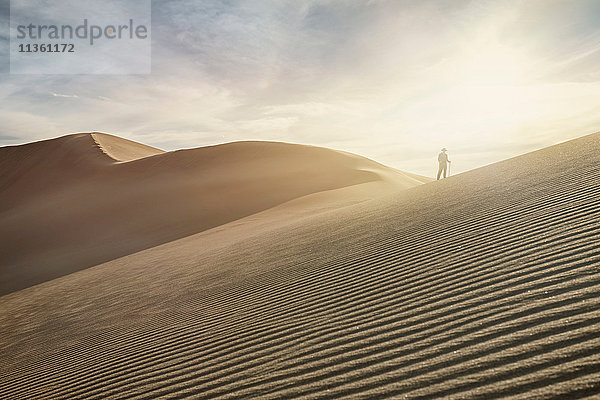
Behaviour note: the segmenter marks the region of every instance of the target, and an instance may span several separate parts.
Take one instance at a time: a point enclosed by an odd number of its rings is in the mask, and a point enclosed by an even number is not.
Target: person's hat
[[[443,151],[443,152],[448,150],[446,148],[442,148],[441,151]]]

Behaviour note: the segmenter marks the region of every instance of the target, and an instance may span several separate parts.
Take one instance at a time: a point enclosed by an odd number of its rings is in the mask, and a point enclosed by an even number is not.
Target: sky
[[[152,2],[152,73],[135,75],[10,75],[5,61],[0,69],[0,146],[18,144],[79,132],[101,131],[169,150],[243,140],[271,140],[317,145],[356,153],[402,170],[433,176],[437,169],[437,155],[441,147],[448,148],[454,172],[461,172],[600,130],[600,1],[588,0],[467,1],[463,0],[167,0]],[[0,56],[7,61],[8,31],[0,31]],[[5,0],[0,9],[3,24],[9,19]]]

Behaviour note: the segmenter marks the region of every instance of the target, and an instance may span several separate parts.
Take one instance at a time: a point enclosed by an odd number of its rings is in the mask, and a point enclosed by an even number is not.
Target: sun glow
[[[513,85],[525,83],[528,75],[527,71],[532,64],[532,60],[526,55],[521,53],[515,49],[501,44],[486,44],[470,51],[461,57],[462,61],[457,64],[460,71],[456,71],[456,77],[458,82],[469,85]]]
[[[533,61],[517,50],[502,44],[487,44],[468,49],[450,61],[443,62],[435,72],[442,82],[421,102],[414,105],[409,113],[414,116],[427,116],[427,121],[422,121],[414,128],[419,130],[431,141],[451,146],[468,147],[470,142],[476,141],[481,144],[497,140],[499,134],[508,139],[519,132],[519,128],[526,125],[531,119],[539,117],[539,111],[536,100],[536,90],[531,86],[532,80],[530,69]]]

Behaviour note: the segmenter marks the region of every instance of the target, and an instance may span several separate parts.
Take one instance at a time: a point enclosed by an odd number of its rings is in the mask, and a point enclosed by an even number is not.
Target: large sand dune
[[[400,172],[361,157],[316,147],[267,142],[241,142],[195,149],[167,152],[106,134],[94,133],[71,135],[21,146],[0,148],[0,242],[4,244],[0,257],[0,294],[7,293],[150,247],[194,234],[310,194],[371,183],[371,192],[394,191],[424,183],[426,178]]]
[[[272,399],[475,398],[581,398],[600,394],[600,134],[595,134],[439,181],[365,200],[367,191],[359,184],[350,205],[335,195],[345,188],[311,193],[186,237],[0,297],[0,398],[54,398],[127,399],[178,398],[221,399],[248,398]],[[169,153],[140,160],[160,160]]]

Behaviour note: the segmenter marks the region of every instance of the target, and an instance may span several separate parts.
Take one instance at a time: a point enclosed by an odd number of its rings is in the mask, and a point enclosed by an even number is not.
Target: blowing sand
[[[397,172],[361,158],[318,148],[278,144],[248,143],[153,155],[131,160],[85,151],[95,180],[82,184],[80,168],[64,179],[81,185],[63,197],[72,208],[83,198],[95,205],[100,194],[111,188],[129,208],[118,216],[137,218],[136,207],[151,215],[146,195],[129,198],[127,188],[147,191],[163,172],[172,185],[153,189],[156,205],[175,199],[161,194],[166,188],[194,196],[194,203],[203,202],[204,187],[244,187],[206,202],[206,207],[232,206],[215,217],[212,211],[195,220],[183,201],[173,213],[187,229],[178,230],[159,218],[166,230],[158,239],[146,237],[154,225],[117,225],[119,238],[140,231],[145,244],[139,251],[90,267],[0,297],[0,398],[57,398],[124,399],[179,398],[218,399],[249,398],[271,399],[380,398],[579,398],[600,395],[600,133],[441,180],[408,188],[419,178]],[[28,229],[35,227],[36,197],[59,184],[50,180],[33,187],[9,175],[1,184],[14,190],[2,198],[3,225],[16,213]],[[221,171],[217,182],[208,176],[188,192],[180,188],[191,176],[177,177],[181,169]],[[104,171],[118,168],[124,183],[105,182]],[[88,207],[103,220],[113,207]],[[315,162],[296,171],[296,161],[307,156]],[[61,237],[61,252],[80,235]],[[306,177],[300,186],[286,186],[289,177]],[[19,230],[22,241],[10,245],[28,245],[32,239]],[[11,233],[2,225],[2,241],[11,240]],[[9,260],[18,259],[25,251],[12,250]],[[88,143],[92,136],[68,137]],[[275,187],[285,189],[286,196],[273,194]],[[275,158],[265,169],[265,153]],[[36,243],[34,254],[47,257]],[[31,197],[22,205],[17,201],[20,195]],[[220,163],[222,157],[244,161]],[[65,156],[61,163],[72,163],[73,156]],[[330,167],[325,176],[319,174],[325,164]],[[278,146],[272,153],[264,147]]]
[[[372,183],[371,196],[421,184],[426,178],[400,172],[358,156],[317,147],[268,142],[243,142],[171,152],[166,152],[106,134],[93,133],[72,135],[31,144],[0,149],[0,187],[2,191],[0,202],[0,241],[4,245],[0,257],[0,295],[39,283],[138,251],[194,234],[314,193]]]

